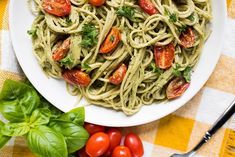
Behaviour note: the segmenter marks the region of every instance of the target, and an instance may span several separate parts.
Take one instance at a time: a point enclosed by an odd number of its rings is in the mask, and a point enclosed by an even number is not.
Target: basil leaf
[[[66,113],[62,114],[59,118],[59,120],[67,121],[75,123],[75,124],[83,126],[85,118],[85,111],[84,107],[78,107],[80,108],[76,108]]]
[[[38,107],[40,103],[40,99],[37,93],[34,89],[27,85],[23,83],[14,81],[12,80],[6,80],[4,83],[2,90],[0,94],[0,111],[4,117],[8,120],[12,122],[21,122],[26,120],[30,116],[34,109]]]
[[[30,118],[30,122],[31,126],[41,125],[46,124],[48,124],[51,116],[51,111],[49,109],[43,108],[39,108],[41,109],[37,109],[33,112],[31,117]]]
[[[45,99],[42,97],[41,100],[41,104],[42,108],[49,109],[51,113],[51,119],[57,119],[63,112],[58,109],[51,104]]]
[[[191,81],[191,77],[192,69],[191,67],[186,67],[186,68],[183,72],[183,77],[185,78],[186,82],[190,82]]]
[[[56,132],[60,132],[65,138],[67,145],[68,153],[72,153],[75,152],[80,149],[84,146],[89,137],[89,135],[87,131],[81,126],[78,125],[71,122],[67,122],[56,120],[50,124],[50,127],[56,131]]]
[[[0,132],[0,150],[4,145],[5,147],[5,144],[12,138],[9,136],[2,135]],[[0,130],[4,125],[4,124],[1,120],[0,123]]]
[[[41,125],[36,128],[31,129],[28,134],[26,138],[27,138],[27,142],[29,147],[31,151],[41,157],[66,157],[68,156],[67,147],[65,140],[62,134],[59,133],[46,126]]]
[[[98,32],[94,24],[84,24],[82,28],[82,33],[81,31],[82,37],[81,46],[85,48],[90,48],[97,44],[98,42],[98,37],[97,39]]]
[[[1,127],[1,134],[7,136],[21,136],[27,134],[29,132],[30,128],[29,124],[25,122],[21,122],[23,123],[8,123]]]

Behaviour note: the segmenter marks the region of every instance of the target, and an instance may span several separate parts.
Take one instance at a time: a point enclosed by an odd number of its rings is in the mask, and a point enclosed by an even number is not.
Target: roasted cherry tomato
[[[72,69],[74,70],[65,70],[62,74],[63,77],[65,81],[71,84],[75,85],[84,86],[84,87],[89,85],[91,80],[89,75],[88,74],[77,69]]]
[[[156,46],[154,49],[154,53],[156,66],[157,66],[162,69],[166,69],[170,67],[171,67],[172,64],[174,59],[174,54],[175,48],[173,44],[171,42],[170,44],[163,46]]]
[[[102,6],[105,2],[105,0],[89,0],[89,3],[94,6]]]
[[[91,157],[98,157],[104,154],[108,149],[110,143],[108,135],[102,132],[98,132],[98,133],[93,134],[88,140],[86,144],[86,153]]]
[[[42,2],[42,6],[45,11],[50,14],[55,15],[60,17],[65,16],[70,14],[71,10],[71,5],[70,0],[43,0]]]
[[[176,98],[180,96],[186,91],[190,84],[191,83],[187,83],[184,78],[180,77],[176,77],[178,78],[173,79],[169,84],[166,90],[166,94],[168,99],[172,99]]]
[[[124,64],[123,64],[111,75],[113,76],[109,77],[109,81],[113,84],[118,85],[122,82],[125,76],[127,70],[127,66]]]
[[[143,10],[145,12],[150,15],[151,15],[159,13],[159,12],[152,2],[149,0],[138,0],[139,5]]]
[[[195,41],[195,35],[191,27],[190,26],[187,30],[181,33],[180,38],[181,44],[183,48],[188,48],[192,47]]]
[[[105,127],[103,126],[93,124],[89,123],[85,123],[84,127],[88,132],[91,136],[92,135],[95,133],[100,132],[104,132],[105,131]]]
[[[116,147],[115,147],[114,151],[112,153],[112,157],[132,157],[131,153],[129,148],[125,146],[118,146]]]
[[[89,156],[86,152],[85,147],[81,149],[76,153],[77,155],[75,156],[80,157],[89,157]]]
[[[65,57],[68,53],[70,49],[70,39],[68,38],[65,40],[60,44],[58,46],[54,52],[53,53],[52,57],[54,61],[59,61]]]
[[[133,157],[142,157],[144,153],[143,145],[141,139],[136,135],[132,133],[129,133],[125,138],[124,145],[130,149],[132,156]]]
[[[113,27],[110,31],[108,35],[103,43],[100,48],[100,53],[108,53],[115,49],[120,41],[121,40],[121,36],[120,32],[117,28]]]
[[[117,129],[115,128],[111,128],[109,129],[108,129],[106,133],[108,134],[110,142],[110,145],[108,150],[105,154],[105,156],[110,157],[112,153],[112,152],[116,146],[120,145],[121,140],[122,136],[121,132]]]

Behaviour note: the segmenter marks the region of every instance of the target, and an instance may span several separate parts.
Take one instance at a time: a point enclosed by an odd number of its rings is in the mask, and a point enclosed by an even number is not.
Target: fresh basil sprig
[[[10,122],[5,124],[0,121],[0,149],[9,141],[11,137],[16,136],[24,136],[26,139],[29,147],[33,153],[40,157],[68,157],[69,153],[72,153],[78,150],[84,146],[89,136],[88,132],[83,128],[84,120],[85,116],[85,112],[83,107],[74,109],[67,113],[63,113],[54,107],[41,96],[38,93],[29,82],[26,83],[9,80],[5,80],[2,90],[0,94],[0,113]]]

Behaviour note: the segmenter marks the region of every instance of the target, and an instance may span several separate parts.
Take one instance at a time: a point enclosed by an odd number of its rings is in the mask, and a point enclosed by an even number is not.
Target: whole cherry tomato
[[[108,135],[102,132],[98,132],[98,133],[93,134],[88,140],[86,144],[86,153],[91,157],[98,157],[102,155],[107,151],[110,144],[109,138]]]
[[[195,34],[190,26],[187,30],[186,28],[186,31],[182,32],[180,36],[180,38],[181,44],[183,48],[188,48],[192,47],[195,41]]]
[[[168,86],[166,90],[166,94],[168,99],[173,99],[178,97],[182,95],[188,88],[190,84],[191,83],[187,83],[184,78],[180,77],[176,77],[178,78],[173,79]]]
[[[86,73],[77,69],[73,69],[71,70],[65,70],[62,74],[63,77],[65,81],[71,84],[77,85],[85,87],[89,85],[91,80],[89,75]]]
[[[65,16],[70,14],[71,10],[71,5],[70,0],[43,0],[42,2],[42,6],[45,11],[50,14],[55,15],[60,17]]]
[[[139,5],[142,10],[148,14],[151,15],[159,13],[159,12],[152,2],[149,0],[139,0],[138,3],[139,1]]]
[[[124,64],[123,64],[111,75],[113,76],[109,77],[109,81],[113,84],[115,85],[119,85],[123,80],[125,76],[127,70],[127,66]]]
[[[114,151],[112,153],[112,157],[132,157],[131,154],[130,149],[128,147],[124,146],[119,146],[115,147]]]
[[[129,133],[125,138],[124,145],[130,149],[132,156],[133,157],[142,157],[144,153],[143,145],[141,139],[136,135],[132,133]]]
[[[156,46],[154,49],[154,53],[156,66],[162,69],[166,69],[170,67],[171,67],[172,63],[173,63],[174,57],[175,48],[173,44],[171,42],[170,44],[163,46]]]
[[[89,3],[94,6],[102,6],[105,2],[105,0],[89,0]]]
[[[115,128],[111,128],[106,131],[108,132],[106,132],[109,137],[110,143],[109,149],[108,150],[105,154],[105,156],[110,157],[112,152],[116,146],[120,145],[121,140],[122,136],[121,132],[117,129]]]
[[[93,124],[89,123],[85,123],[84,127],[88,132],[91,136],[92,135],[95,133],[100,132],[104,132],[105,131],[105,127],[103,126]]]

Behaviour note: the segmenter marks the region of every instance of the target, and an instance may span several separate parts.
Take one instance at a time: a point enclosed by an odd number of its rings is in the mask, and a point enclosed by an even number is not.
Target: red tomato
[[[176,98],[180,96],[186,91],[190,84],[191,83],[187,83],[182,77],[179,77],[175,78],[175,79],[171,81],[166,90],[166,94],[168,99],[172,99]]]
[[[117,129],[115,128],[110,128],[106,133],[108,134],[110,142],[110,145],[108,150],[105,154],[105,156],[110,157],[112,152],[116,146],[120,145],[121,140],[122,136],[121,132]]]
[[[121,39],[121,34],[119,30],[117,28],[113,27],[110,31],[108,35],[103,43],[100,48],[100,53],[108,53],[115,49],[120,41]]]
[[[55,15],[60,17],[65,16],[70,14],[71,10],[71,5],[70,0],[43,0],[42,2],[42,6],[45,11],[50,14]]]
[[[95,133],[100,132],[104,132],[105,131],[105,127],[103,126],[93,124],[89,123],[85,123],[84,127],[88,132],[91,136],[92,135]]]
[[[71,84],[82,86],[88,86],[91,80],[89,75],[88,74],[77,69],[72,69],[74,70],[65,70],[62,74],[63,77],[65,81]]]
[[[188,48],[192,47],[195,41],[195,35],[191,27],[189,27],[186,31],[182,32],[181,36],[180,34],[180,39],[182,47],[184,48]]]
[[[59,61],[65,57],[68,53],[70,48],[70,40],[68,37],[67,39],[63,41],[64,42],[57,47],[57,48],[53,53],[52,57],[54,61]]]
[[[127,66],[124,64],[123,64],[111,75],[113,76],[109,77],[109,81],[113,84],[115,85],[119,85],[123,80],[125,76],[127,70]]]
[[[173,44],[171,42],[170,44],[163,46],[156,46],[154,49],[154,53],[156,66],[157,66],[162,69],[166,69],[170,67],[171,67],[172,64],[174,59],[174,54],[175,48]]]
[[[142,157],[144,153],[143,145],[141,139],[136,135],[132,133],[129,133],[126,137],[124,143],[124,145],[130,149],[132,156],[133,157]]]
[[[149,0],[139,0],[138,3],[139,1],[139,5],[143,10],[143,11],[150,15],[156,14],[159,13],[159,12],[152,2]]]
[[[98,157],[102,155],[107,151],[110,144],[109,138],[108,135],[102,132],[98,132],[98,133],[93,134],[88,140],[86,144],[86,153],[91,157]]]
[[[105,2],[105,0],[89,0],[89,3],[94,6],[102,6]]]
[[[76,156],[79,157],[89,157],[89,156],[86,152],[85,147],[84,147],[78,151]]]
[[[132,157],[131,154],[130,149],[128,147],[122,146],[119,146],[115,147],[114,151],[112,153],[112,157]]]

